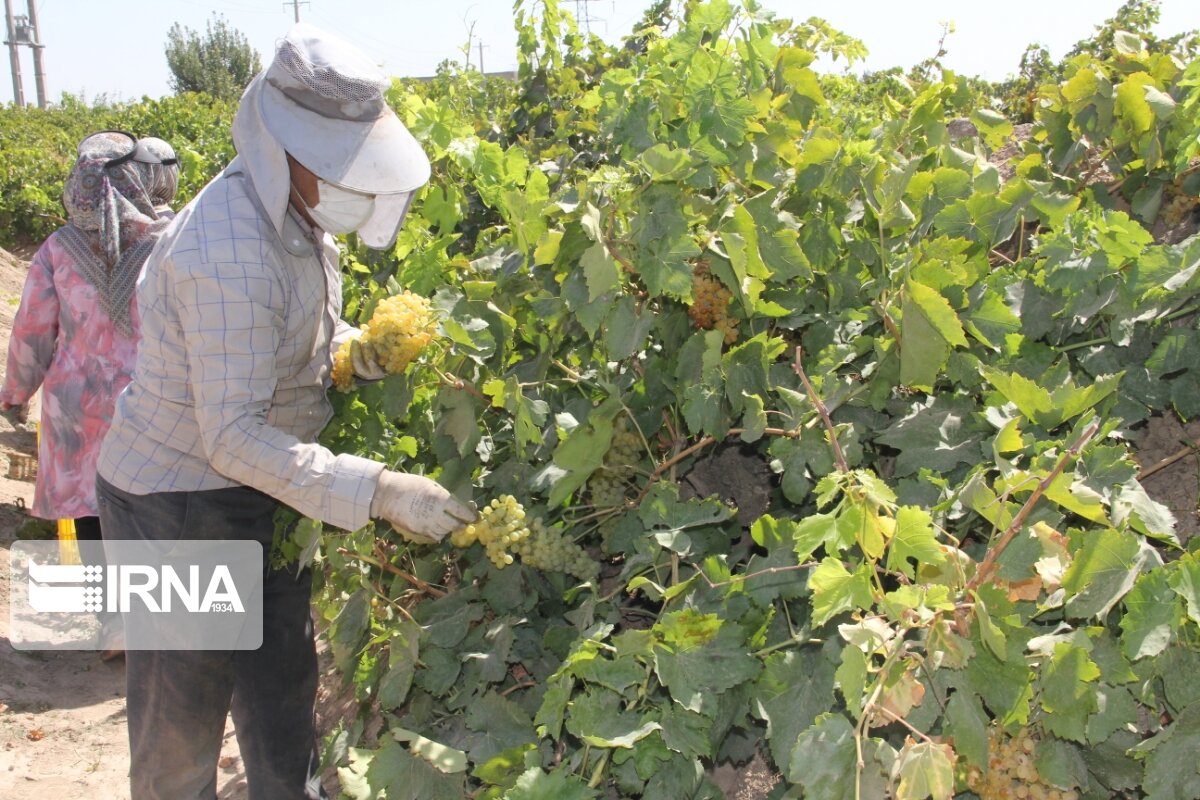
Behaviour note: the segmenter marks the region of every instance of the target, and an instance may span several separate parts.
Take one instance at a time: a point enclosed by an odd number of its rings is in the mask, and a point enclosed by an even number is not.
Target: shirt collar
[[[284,247],[291,255],[299,257],[312,254],[315,246],[321,246],[321,235],[299,216],[298,212],[289,205],[283,223],[281,236]]]

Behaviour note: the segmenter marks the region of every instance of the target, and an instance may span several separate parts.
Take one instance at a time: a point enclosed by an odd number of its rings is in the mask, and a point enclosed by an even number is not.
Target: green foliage
[[[411,373],[339,397],[327,444],[428,474],[478,502],[509,493],[590,550],[602,577],[585,583],[515,565],[497,571],[477,549],[399,547],[374,527],[324,544],[321,606],[362,698],[387,708],[388,724],[466,754],[469,790],[481,797],[720,797],[704,765],[763,753],[783,780],[780,797],[948,798],[967,789],[968,769],[986,770],[994,733],[1025,728],[1040,781],[1094,799],[1143,788],[1154,797],[1200,797],[1191,759],[1198,694],[1181,679],[1196,656],[1199,571],[1179,546],[1169,512],[1146,496],[1125,443],[1151,414],[1194,415],[1191,346],[1200,291],[1200,241],[1156,244],[1148,192],[1190,170],[1200,93],[1200,66],[1122,39],[1076,55],[1035,94],[1032,138],[1019,146],[1007,181],[987,158],[1014,130],[980,84],[932,68],[917,76],[819,77],[809,68],[818,51],[856,57],[855,45],[816,20],[794,25],[756,6],[718,1],[657,7],[624,48],[586,42],[556,4],[519,12],[521,77],[510,90],[447,69],[431,86],[398,87],[391,99],[430,152],[435,176],[390,254],[352,250],[346,261],[347,318],[362,322],[378,298],[405,285],[433,295],[446,346]],[[694,326],[697,270],[727,288],[736,338]],[[642,445],[614,504],[606,457],[617,429],[634,430]],[[397,761],[390,747],[332,754],[357,774],[368,757]],[[978,135],[951,129],[956,118],[970,118]],[[1112,185],[1095,184],[1101,161]]]
[[[140,136],[156,136],[172,143],[181,161],[180,187],[175,206],[182,205],[226,165],[234,153],[229,128],[235,108],[231,102],[217,101],[203,95],[190,94],[153,100],[146,98],[138,102],[114,104],[99,101],[90,106],[67,94],[50,109],[8,107],[0,109],[0,223],[0,247],[41,240],[65,222],[61,202],[63,184],[76,155],[77,143],[95,130],[122,129]]]
[[[262,69],[260,56],[250,45],[245,35],[228,23],[222,15],[215,12],[213,18],[208,21],[203,34],[175,23],[169,31],[165,52],[167,64],[172,76],[171,87],[177,94],[190,93],[204,93],[221,100],[236,101],[248,83]]]
[[[818,76],[811,67],[819,53],[856,60],[863,46],[818,21],[779,20],[752,0],[657,4],[621,48],[585,39],[556,2],[517,6],[521,74],[514,85],[445,67],[431,83],[396,86],[389,99],[429,152],[435,174],[390,252],[370,253],[351,240],[343,268],[346,319],[364,322],[379,299],[404,287],[432,297],[444,345],[408,373],[331,397],[337,413],[323,435],[327,445],[428,475],[477,502],[508,494],[587,549],[602,569],[596,581],[488,562],[482,548],[408,547],[383,527],[319,539],[315,522],[298,523],[288,553],[316,554],[319,604],[336,659],[363,701],[383,713],[382,732],[353,723],[327,746],[349,797],[720,798],[705,766],[763,754],[781,778],[780,797],[969,798],[970,769],[987,770],[992,740],[1024,730],[1040,780],[1081,797],[1200,797],[1195,761],[1200,580],[1193,543],[1179,543],[1169,512],[1146,495],[1127,444],[1150,415],[1195,416],[1200,239],[1162,245],[1151,236],[1163,187],[1191,176],[1200,150],[1200,66],[1185,39],[1150,40],[1141,3],[1052,71],[1032,57],[1021,95],[1033,127],[1002,172],[988,160],[1014,130],[988,87],[928,65],[919,75]],[[697,271],[725,287],[734,338],[693,322]],[[616,431],[634,431],[641,447],[621,465],[620,498],[597,499]],[[179,136],[227,148],[227,135],[179,111]]]

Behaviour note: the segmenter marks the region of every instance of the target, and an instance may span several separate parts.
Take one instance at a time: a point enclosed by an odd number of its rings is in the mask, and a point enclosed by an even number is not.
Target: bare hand
[[[13,422],[22,424],[28,421],[30,411],[28,403],[20,404],[0,403],[0,411]]]

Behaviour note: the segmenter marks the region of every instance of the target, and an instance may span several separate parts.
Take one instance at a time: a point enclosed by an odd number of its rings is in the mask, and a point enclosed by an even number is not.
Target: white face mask
[[[333,185],[318,179],[318,203],[308,208],[308,212],[313,221],[324,231],[331,234],[344,234],[358,230],[371,218],[375,207],[375,196],[350,191]]]

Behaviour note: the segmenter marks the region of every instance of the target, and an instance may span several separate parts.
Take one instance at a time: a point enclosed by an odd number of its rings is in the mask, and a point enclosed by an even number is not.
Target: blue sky
[[[130,99],[169,94],[168,72],[163,51],[168,29],[176,22],[202,32],[214,12],[224,15],[268,61],[275,42],[293,22],[292,3],[275,0],[40,0],[37,5],[43,43],[48,98],[53,102],[65,91],[91,98]],[[820,4],[803,0],[763,0],[778,16],[804,19],[815,14],[866,43],[871,52],[866,67],[908,66],[934,53],[943,21],[953,21],[957,30],[947,39],[946,65],[959,72],[998,80],[1015,71],[1025,46],[1036,39],[1058,56],[1119,8],[1122,0],[1009,0],[1003,3],[966,0],[846,0]],[[473,24],[473,44],[483,41],[483,64],[489,72],[516,66],[512,3],[507,0],[311,0],[300,7],[301,17],[352,41],[393,75],[428,75],[445,59],[461,60]],[[592,29],[612,41],[627,33],[651,0],[591,0]],[[1196,0],[1162,0],[1161,34],[1200,27],[1200,6]],[[27,103],[36,97],[29,48],[22,48],[22,71]],[[0,104],[12,101],[12,82],[6,57],[0,61]],[[28,0],[11,0],[16,15],[24,14]],[[561,0],[563,8],[574,11],[577,0]],[[472,48],[471,63],[478,66],[479,50]]]

